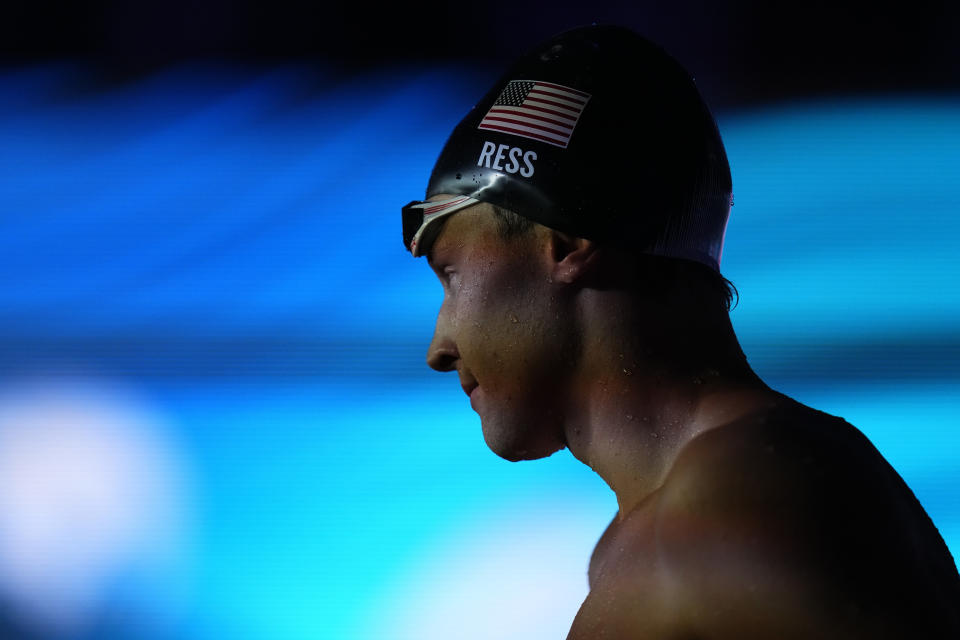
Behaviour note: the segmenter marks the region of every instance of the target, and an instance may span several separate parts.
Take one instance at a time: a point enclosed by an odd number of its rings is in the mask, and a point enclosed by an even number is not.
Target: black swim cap
[[[497,205],[551,228],[633,251],[695,260],[718,270],[731,199],[731,176],[725,152],[715,122],[688,73],[667,52],[630,30],[611,26],[590,26],[559,34],[520,58],[455,128],[436,162],[427,189],[427,198],[443,193],[458,199],[404,207],[405,244],[416,256],[426,251],[446,214],[479,201]]]

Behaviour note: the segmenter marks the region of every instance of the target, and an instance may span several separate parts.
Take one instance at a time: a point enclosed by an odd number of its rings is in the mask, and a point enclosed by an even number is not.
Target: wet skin
[[[774,406],[699,435],[684,447],[663,484],[627,516],[615,518],[595,550],[590,565],[590,594],[582,606],[568,638],[937,638],[960,638],[960,590],[955,565],[943,541],[909,488],[860,432],[847,423],[782,397]]]
[[[456,371],[473,407],[480,416],[486,444],[496,453],[509,460],[537,458],[551,454],[565,445],[561,426],[557,420],[557,390],[563,371],[569,368],[562,344],[562,330],[550,322],[550,309],[556,305],[542,287],[533,286],[532,281],[543,277],[528,267],[537,260],[532,245],[527,242],[505,242],[498,236],[495,224],[487,211],[476,208],[451,217],[427,256],[443,287],[444,295],[428,357],[429,366],[441,371]]]
[[[846,422],[804,406],[768,388],[744,364],[731,361],[728,350],[693,336],[703,333],[736,344],[729,325],[682,317],[637,295],[637,286],[621,288],[617,269],[594,244],[540,227],[518,238],[503,239],[486,204],[451,215],[427,256],[445,291],[427,361],[440,371],[455,371],[480,418],[485,440],[494,452],[510,461],[547,456],[564,447],[600,474],[616,493],[620,509],[593,553],[589,573],[591,589],[576,618],[567,640],[647,638],[909,638],[960,637],[960,578],[941,537],[907,486],[863,435]]]

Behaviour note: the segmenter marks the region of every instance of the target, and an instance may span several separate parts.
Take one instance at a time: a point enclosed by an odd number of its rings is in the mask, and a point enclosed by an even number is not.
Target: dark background
[[[733,171],[736,196],[722,266],[741,294],[731,319],[753,367],[772,387],[858,426],[906,479],[955,553],[960,547],[960,215],[960,3],[909,2],[887,10],[870,3],[628,2],[402,4],[156,0],[93,2],[0,2],[0,533],[0,637],[39,640],[317,640],[534,640],[563,638],[586,590],[585,562],[616,507],[613,495],[591,470],[564,453],[530,464],[511,465],[491,455],[455,378],[430,371],[423,360],[443,293],[424,262],[411,259],[401,245],[399,205],[422,196],[429,170],[452,127],[514,56],[550,35],[595,21],[629,26],[664,46],[691,71],[716,115]]]
[[[249,0],[165,0],[78,2],[19,0],[5,3],[0,18],[0,49],[8,62],[55,58],[84,58],[113,73],[136,73],[187,59],[208,58],[255,62],[275,62],[292,58],[321,60],[349,68],[400,62],[455,61],[499,67],[529,46],[557,32],[590,22],[617,23],[632,27],[665,47],[696,75],[710,103],[721,108],[804,95],[953,89],[960,85],[960,2],[899,2],[893,9],[876,2],[773,2],[750,0],[720,3],[698,0],[663,3],[605,0],[575,4],[521,3],[499,0],[483,2],[388,2],[379,7],[367,2],[283,0],[268,3]]]

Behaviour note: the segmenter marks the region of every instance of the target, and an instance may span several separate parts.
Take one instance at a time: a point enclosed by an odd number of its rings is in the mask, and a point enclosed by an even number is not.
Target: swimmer
[[[714,120],[687,72],[663,50],[624,28],[592,26],[560,34],[518,60],[456,127],[437,159],[424,199],[403,207],[404,244],[414,256],[425,256],[445,291],[426,359],[434,370],[456,372],[492,451],[510,461],[537,459],[565,448],[599,474],[616,494],[618,511],[593,552],[588,569],[590,592],[577,614],[567,640],[802,638],[960,638],[960,578],[946,544],[910,489],[863,434],[845,421],[801,404],[767,386],[748,365],[729,320],[731,285],[719,272],[724,235],[732,198],[730,167]]]

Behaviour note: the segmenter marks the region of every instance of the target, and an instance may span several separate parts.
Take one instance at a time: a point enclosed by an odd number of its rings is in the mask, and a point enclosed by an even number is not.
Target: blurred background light
[[[185,486],[187,467],[170,439],[171,427],[160,419],[156,412],[109,386],[37,380],[5,387],[0,395],[0,598],[11,619],[3,623],[21,634],[43,637],[78,637],[108,628],[121,632],[128,624],[108,618],[129,617],[134,629],[148,619],[155,630],[173,623],[185,576],[177,574],[183,569],[187,521]]]
[[[693,71],[719,122],[732,167],[736,195],[722,265],[741,294],[732,318],[751,364],[774,387],[816,408],[844,417],[865,432],[910,484],[955,554],[960,548],[960,326],[960,87],[959,18],[952,4],[886,15],[874,7],[807,6],[787,25],[760,2],[688,3],[658,9],[611,2],[545,12],[510,5],[518,20],[471,19],[437,3],[377,14],[343,3],[321,8],[288,0],[269,11],[252,2],[93,7],[21,8],[0,27],[6,59],[0,65],[0,636],[44,640],[223,638],[242,640],[341,638],[555,638],[563,635],[585,593],[589,552],[617,508],[612,492],[565,451],[537,463],[507,464],[486,450],[476,418],[452,377],[434,374],[423,363],[441,293],[430,271],[401,247],[398,206],[422,195],[431,165],[451,128],[497,76],[504,61],[550,33],[597,19],[630,24],[664,45]]]

